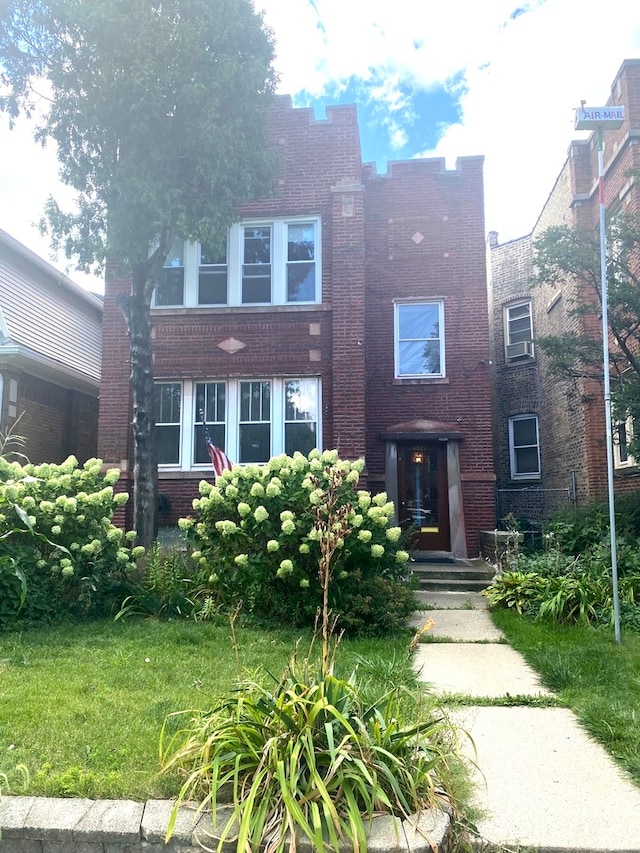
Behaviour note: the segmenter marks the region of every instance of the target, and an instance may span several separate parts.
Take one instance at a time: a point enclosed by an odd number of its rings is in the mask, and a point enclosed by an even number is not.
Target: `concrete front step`
[[[433,592],[437,592],[441,593],[448,592],[480,592],[489,586],[490,580],[477,580],[471,579],[453,580],[431,579],[422,579],[419,584],[418,591]]]
[[[494,576],[494,569],[483,561],[451,563],[429,563],[416,561],[412,565],[412,571],[419,581],[419,589],[423,590],[456,591],[479,591],[489,586]]]

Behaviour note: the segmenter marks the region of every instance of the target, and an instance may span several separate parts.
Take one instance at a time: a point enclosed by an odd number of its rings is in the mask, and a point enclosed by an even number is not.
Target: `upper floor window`
[[[532,357],[534,353],[533,349],[532,312],[530,300],[524,300],[505,307],[505,319],[504,323],[505,331],[506,359],[508,363]]]
[[[539,437],[538,416],[526,414],[510,418],[509,423],[509,438],[511,479],[539,479],[541,475]]]
[[[229,230],[226,245],[222,251],[215,251],[203,245],[179,242],[174,245],[159,278],[152,305],[157,308],[213,306],[248,306],[317,303],[321,301],[321,278],[318,248],[321,244],[319,217],[301,219],[236,223]]]
[[[613,447],[614,459],[614,467],[617,469],[635,466],[636,462],[635,458],[629,453],[629,446],[634,435],[633,426],[633,420],[630,415],[626,420],[615,424],[613,437],[614,441]]]
[[[443,377],[445,373],[444,342],[444,307],[442,301],[418,303],[395,303],[395,377],[400,378],[428,378]]]
[[[226,305],[228,300],[228,282],[227,247],[218,253],[202,245],[197,246],[199,256],[198,261],[198,282],[197,305]]]
[[[185,263],[184,240],[175,240],[167,257],[158,279],[158,285],[155,292],[155,304],[159,306],[168,306],[181,305],[184,299]]]
[[[265,463],[272,456],[284,452],[291,456],[296,450],[306,454],[318,445],[320,433],[320,381],[314,377],[287,379],[277,377],[266,379],[235,379],[206,381],[156,382],[154,388],[157,445],[159,466],[184,470],[210,465],[205,436],[205,424],[214,444],[226,453],[232,462],[247,463]]]

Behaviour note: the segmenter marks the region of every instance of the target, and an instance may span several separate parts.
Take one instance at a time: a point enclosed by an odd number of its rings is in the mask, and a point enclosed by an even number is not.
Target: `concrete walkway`
[[[562,708],[521,705],[494,707],[473,705],[452,708],[451,717],[474,741],[464,738],[466,752],[475,762],[476,801],[484,815],[477,823],[482,843],[510,848],[525,847],[553,853],[560,851],[589,853],[640,853],[640,789],[616,766],[604,749],[588,737],[571,711]],[[502,634],[491,622],[484,597],[476,593],[424,593],[419,594],[425,605],[439,608],[418,613],[412,622],[417,626],[432,618],[434,625],[428,633],[440,641],[419,645],[416,662],[421,678],[430,684],[446,704],[447,696],[460,695],[471,697],[551,697],[522,657],[507,645]]]

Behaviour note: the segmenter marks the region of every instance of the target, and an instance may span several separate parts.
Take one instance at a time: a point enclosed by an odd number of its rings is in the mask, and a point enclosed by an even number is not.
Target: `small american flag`
[[[232,469],[232,464],[223,450],[213,444],[207,425],[204,423],[204,435],[208,454],[210,458],[216,476],[221,475],[223,471]]]

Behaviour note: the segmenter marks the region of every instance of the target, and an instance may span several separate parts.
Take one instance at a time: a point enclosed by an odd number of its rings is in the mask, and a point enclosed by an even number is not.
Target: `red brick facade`
[[[362,164],[355,106],[328,108],[326,121],[316,121],[311,110],[293,108],[285,97],[277,99],[271,133],[281,155],[281,170],[273,197],[240,207],[239,218],[249,220],[315,217],[321,234],[321,297],[315,304],[299,304],[152,309],[155,379],[170,382],[238,381],[262,378],[314,378],[321,389],[321,444],[348,458],[365,457],[368,487],[397,494],[394,469],[389,467],[389,450],[397,441],[384,435],[398,423],[427,420],[436,424],[423,438],[433,445],[455,442],[456,452],[449,456],[449,497],[459,528],[447,549],[462,556],[478,554],[478,530],[495,525],[491,441],[488,328],[484,244],[482,157],[462,158],[452,172],[439,159],[390,164],[388,176],[379,176]],[[109,278],[106,285],[100,421],[100,454],[107,464],[121,466],[125,489],[132,466],[128,354],[125,324],[116,305],[116,294],[129,284]],[[394,369],[394,303],[437,300],[443,304],[446,375],[437,379],[396,379]],[[170,502],[161,523],[170,523],[190,510],[199,479],[211,476],[210,470],[186,465],[160,468],[160,490]]]
[[[524,297],[531,299],[534,342],[536,337],[551,336],[573,330],[578,334],[587,323],[600,335],[600,317],[574,315],[572,311],[579,293],[575,280],[531,288],[527,284],[532,272],[533,241],[551,226],[562,225],[599,231],[598,157],[597,135],[594,131],[588,140],[573,141],[564,165],[530,236],[499,246],[495,234],[489,249],[489,294],[494,385],[494,450],[498,483],[499,508],[532,518],[545,518],[569,501],[580,503],[607,495],[606,430],[602,387],[594,383],[560,381],[549,372],[548,358],[538,347],[532,358],[506,363],[504,314],[509,305]],[[626,121],[620,129],[604,133],[605,205],[609,212],[640,213],[640,196],[636,182],[630,178],[629,170],[640,168],[640,60],[625,60],[613,84],[608,104],[625,105]],[[523,412],[533,413],[539,418],[541,474],[536,480],[514,482],[509,467],[508,419]],[[614,470],[614,484],[617,491],[640,487],[638,467],[632,466]],[[518,487],[526,489],[521,495],[512,490]]]

